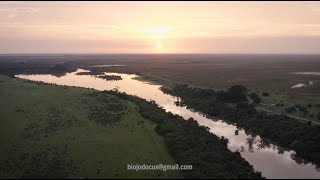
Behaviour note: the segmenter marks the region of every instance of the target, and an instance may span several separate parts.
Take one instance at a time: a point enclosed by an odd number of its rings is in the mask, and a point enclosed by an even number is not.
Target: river
[[[238,135],[235,134],[236,126],[225,123],[223,120],[216,120],[207,118],[201,113],[182,107],[176,106],[174,102],[180,98],[163,93],[159,88],[162,86],[152,84],[133,79],[138,76],[133,74],[105,73],[107,75],[117,75],[122,77],[122,80],[116,81],[107,81],[103,79],[97,78],[91,75],[77,75],[78,72],[84,72],[87,70],[79,69],[75,72],[69,73],[61,77],[58,77],[47,74],[25,75],[16,75],[16,77],[35,81],[38,81],[60,85],[75,86],[79,87],[92,88],[99,90],[111,90],[118,89],[118,91],[128,93],[126,94],[135,95],[148,101],[153,100],[161,107],[162,107],[166,110],[179,115],[186,119],[191,117],[198,121],[199,124],[210,128],[210,132],[220,137],[223,136],[229,140],[228,148],[232,151],[240,151],[242,157],[246,159],[253,166],[256,171],[260,171],[265,178],[297,178],[320,179],[320,169],[316,167],[316,165],[304,161],[303,159],[295,157],[295,152],[291,150],[285,150],[282,148],[275,145],[266,143],[258,136],[253,137],[240,129]]]

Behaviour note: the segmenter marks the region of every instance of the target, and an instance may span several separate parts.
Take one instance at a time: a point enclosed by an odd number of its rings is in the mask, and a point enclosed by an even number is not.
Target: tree
[[[261,100],[259,96],[255,93],[250,93],[249,96],[253,101],[253,102],[257,104],[261,103]]]
[[[289,113],[295,112],[296,110],[297,109],[293,106],[289,107],[284,110]]]
[[[229,88],[229,92],[230,92],[232,96],[236,97],[240,97],[246,94],[247,90],[247,88],[241,85],[234,85],[236,86],[231,86],[230,90]]]

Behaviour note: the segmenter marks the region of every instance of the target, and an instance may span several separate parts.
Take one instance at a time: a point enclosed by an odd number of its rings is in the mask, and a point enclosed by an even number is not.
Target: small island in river
[[[100,75],[96,76],[96,77],[107,80],[108,81],[115,81],[122,80],[122,77],[117,75]]]

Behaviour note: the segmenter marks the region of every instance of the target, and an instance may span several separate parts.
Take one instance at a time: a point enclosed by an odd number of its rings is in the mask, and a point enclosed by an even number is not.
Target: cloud
[[[5,14],[6,14],[5,18],[6,17],[11,20],[12,19],[17,17],[18,16],[23,16],[27,14],[34,14],[39,12],[40,10],[38,8],[22,7],[16,7],[12,8],[8,7],[1,7],[0,5],[0,15],[4,13]]]
[[[320,36],[298,37],[273,37],[237,38],[230,37],[228,38],[200,38],[178,39],[172,42],[165,43],[165,47],[172,51],[167,53],[269,53],[273,54],[277,53],[298,54],[319,54],[320,50]],[[63,38],[57,39],[28,39],[24,37],[18,38],[13,37],[11,38],[0,38],[0,53],[151,53],[154,46],[153,42],[149,42],[135,39],[120,39],[98,40],[93,40],[67,39]]]
[[[26,3],[22,1],[2,1],[1,0],[0,5],[20,5]]]
[[[36,13],[40,11],[38,8],[22,7],[10,8],[6,7],[2,8],[4,7],[0,7],[0,14],[1,12],[20,13]]]
[[[103,30],[119,30],[120,28],[119,26],[113,25],[96,24],[94,25],[88,25],[87,27],[88,29]]]
[[[319,54],[320,50],[320,36],[267,36],[265,37],[231,37],[209,38],[199,38],[179,39],[175,40],[175,43],[171,46],[177,49],[177,53],[183,50],[188,50],[194,53],[269,53],[274,54],[278,53],[295,54]]]
[[[61,38],[62,39],[38,39],[16,38],[0,38],[0,54],[3,53],[119,53],[128,52],[126,53],[142,52],[151,47],[154,46],[148,42],[141,41],[134,39],[127,39],[105,40],[69,40]]]
[[[17,17],[16,16],[16,14],[12,14],[14,13],[8,15],[9,20],[10,19]]]

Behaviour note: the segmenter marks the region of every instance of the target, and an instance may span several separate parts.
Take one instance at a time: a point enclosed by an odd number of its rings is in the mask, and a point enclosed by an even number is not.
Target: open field
[[[108,103],[100,103],[98,98],[87,94],[94,91],[92,90],[79,88],[63,87],[24,82],[20,80],[0,75],[0,122],[1,126],[0,135],[0,172],[1,178],[35,178],[39,177],[62,178],[68,177],[73,178],[121,178],[130,177],[135,178],[160,177],[182,177],[178,171],[169,171],[165,173],[161,171],[127,171],[127,163],[137,164],[155,164],[159,163],[168,164],[174,164],[173,160],[169,154],[163,138],[154,131],[155,123],[141,117],[135,104],[125,100],[121,100],[110,94]],[[108,110],[107,105],[119,108],[108,113],[117,113],[121,118],[105,123],[101,123],[89,117],[92,110],[89,106]],[[92,106],[96,104],[101,107]]]

